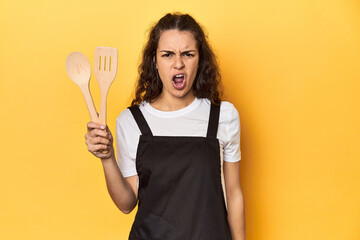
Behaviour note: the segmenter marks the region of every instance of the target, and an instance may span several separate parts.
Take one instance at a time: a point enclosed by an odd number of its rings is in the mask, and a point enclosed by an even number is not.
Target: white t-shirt
[[[196,98],[193,102],[186,107],[176,111],[161,111],[154,108],[146,101],[138,105],[151,130],[154,136],[197,136],[206,137],[211,103],[207,98]],[[128,108],[121,112],[116,121],[116,150],[119,167],[123,177],[129,177],[137,174],[136,165],[136,155],[139,139],[141,132],[132,114]],[[241,159],[240,144],[240,121],[238,112],[231,102],[222,101],[220,111],[219,122],[217,136],[220,145],[221,159],[228,162],[236,162]]]

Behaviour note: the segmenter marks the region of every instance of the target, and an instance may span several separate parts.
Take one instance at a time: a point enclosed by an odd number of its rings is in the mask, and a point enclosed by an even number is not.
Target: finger
[[[89,136],[94,138],[95,137],[102,136],[100,137],[108,138],[108,133],[104,130],[96,129],[94,129],[89,132]]]
[[[107,131],[107,135],[106,138],[110,140],[112,139],[112,135],[110,131]]]
[[[98,148],[100,149],[96,151],[98,155],[99,154],[108,154],[111,150],[109,146],[104,147],[106,148]]]
[[[108,145],[107,147],[107,145],[102,145],[98,144],[100,145],[92,145],[88,147],[88,151],[95,155],[102,151],[107,150]]]
[[[109,153],[104,153],[100,152],[96,154],[96,157],[103,159],[106,158],[110,158],[111,157],[111,153],[107,152]]]
[[[113,151],[112,147],[109,147],[109,145],[106,149],[102,149],[94,152],[92,152],[96,157],[101,158],[110,158],[114,151]]]
[[[106,138],[102,137],[96,137],[94,138],[89,138],[89,143],[94,145],[99,144],[109,145],[110,142],[111,141]]]
[[[97,145],[93,145],[94,152],[102,152],[104,150],[108,150],[109,146],[108,145],[98,144]]]
[[[91,131],[93,129],[98,129],[105,130],[106,128],[106,126],[96,122],[91,122],[93,121],[87,123],[87,127],[88,131]]]
[[[113,138],[112,135],[111,131],[110,130],[106,124],[106,128],[105,131],[107,132],[107,136],[106,136],[109,140]]]

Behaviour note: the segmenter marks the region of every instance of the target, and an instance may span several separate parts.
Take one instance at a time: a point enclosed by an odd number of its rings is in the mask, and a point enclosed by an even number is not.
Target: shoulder
[[[239,114],[236,108],[231,102],[227,101],[221,101],[220,110],[220,117],[219,122],[221,123],[230,124],[231,122],[239,120]],[[210,106],[211,103],[210,100],[206,99],[206,100]]]
[[[135,120],[129,108],[126,108],[122,111],[121,111],[116,120],[117,123],[122,124],[130,123],[135,122]],[[138,105],[140,109],[141,110],[142,110],[145,103],[143,102]]]
[[[221,112],[225,112],[231,114],[236,113],[234,112],[238,113],[237,109],[235,107],[231,102],[227,101],[221,101],[221,109],[220,107]]]
[[[220,115],[219,122],[223,124],[229,124],[230,122],[239,120],[239,114],[236,108],[231,102],[227,101],[221,101],[220,110]],[[209,108],[211,104],[211,102],[209,99],[205,98],[203,98],[202,100],[201,98],[202,107],[210,109]]]
[[[132,131],[135,130],[135,132],[138,132],[139,128],[138,130],[137,124],[129,108],[126,108],[122,111],[121,111],[116,120],[116,128],[121,129],[126,132]],[[142,110],[144,103],[141,103],[137,106],[139,106],[140,110]]]
[[[131,121],[133,117],[132,116],[132,115],[131,111],[127,108],[123,110],[119,115],[116,120],[117,125],[122,125],[126,124],[130,121]]]
[[[227,101],[221,101],[220,111],[223,112],[237,112],[237,110],[233,104],[231,102]],[[204,104],[209,106],[211,105],[211,101],[209,99],[205,98],[204,98],[202,99],[201,99],[203,103],[206,103]]]
[[[239,131],[240,129],[240,119],[239,114],[235,106],[230,102],[226,101],[222,101],[221,104],[220,112],[220,116],[219,123],[221,123],[225,125],[226,126],[226,130],[228,134],[229,135],[233,134]]]

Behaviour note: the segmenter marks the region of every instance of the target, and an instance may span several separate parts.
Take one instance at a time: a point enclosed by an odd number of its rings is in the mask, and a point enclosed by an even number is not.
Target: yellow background
[[[360,161],[360,2],[356,0],[325,0],[260,1],[254,0],[232,1],[138,1],[40,0],[24,1],[0,0],[0,110],[1,114],[0,227],[0,239],[127,239],[136,211],[128,215],[122,214],[112,202],[107,192],[101,162],[88,152],[85,143],[86,124],[90,119],[81,91],[68,77],[65,70],[65,57],[72,51],[81,51],[93,62],[95,46],[115,46],[119,51],[118,74],[108,94],[108,125],[114,134],[116,117],[131,101],[141,51],[149,26],[167,12],[178,11],[190,13],[204,26],[220,62],[225,90],[225,98],[235,104],[241,119],[241,179],[245,197],[247,236],[249,240],[360,240]],[[97,108],[99,108],[100,94],[96,80],[92,74],[91,89]]]

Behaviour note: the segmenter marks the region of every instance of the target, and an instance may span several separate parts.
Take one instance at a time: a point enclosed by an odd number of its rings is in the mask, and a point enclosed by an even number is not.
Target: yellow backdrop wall
[[[115,46],[119,51],[118,73],[108,95],[108,125],[114,133],[116,117],[130,102],[135,82],[140,54],[149,25],[168,12],[179,11],[192,14],[205,28],[219,59],[223,76],[226,99],[234,103],[240,113],[241,125],[241,179],[245,197],[247,236],[249,240],[307,240],[311,239],[342,240],[360,240],[359,224],[360,220],[360,123],[360,2],[356,0],[344,0],[325,1],[321,0],[263,1],[252,0],[232,1],[185,0],[172,2],[165,0],[142,1],[38,0],[26,1],[0,0],[0,110],[1,114],[0,225],[0,239],[127,239],[136,211],[128,215],[122,214],[112,202],[107,192],[101,163],[87,151],[84,137],[89,116],[80,90],[66,75],[65,58],[71,51],[81,51],[93,62],[95,46]],[[99,109],[100,94],[97,83],[92,76],[91,89],[95,102]]]

